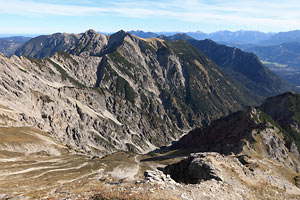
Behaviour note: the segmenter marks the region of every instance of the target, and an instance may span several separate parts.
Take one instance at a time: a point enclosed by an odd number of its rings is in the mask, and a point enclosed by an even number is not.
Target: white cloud
[[[167,0],[163,1],[155,0],[123,0],[107,1],[77,0],[74,6],[71,0],[64,1],[66,4],[53,3],[53,1],[46,1],[42,2],[23,0],[0,0],[0,13],[37,16],[45,15],[64,16],[97,16],[101,15],[137,18],[153,18],[160,17],[162,21],[165,18],[196,23],[202,23],[229,24],[237,26],[247,26],[254,27],[261,26],[270,27],[275,26],[282,29],[296,29],[300,27],[300,5],[298,0],[285,0],[284,2],[279,0],[254,0],[250,1],[230,0],[232,1],[224,0],[184,0]]]
[[[111,12],[110,9],[103,8],[99,7],[84,6],[68,5],[55,4],[47,3],[40,3],[32,1],[10,0],[6,1],[0,0],[0,12],[3,13],[9,14],[26,15],[50,15],[73,16],[78,16],[93,15],[103,13]]]

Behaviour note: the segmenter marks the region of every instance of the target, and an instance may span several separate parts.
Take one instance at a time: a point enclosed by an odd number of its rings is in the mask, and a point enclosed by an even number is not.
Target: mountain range
[[[197,41],[186,34],[164,35],[145,39],[122,30],[110,35],[105,35],[90,29],[81,34],[58,33],[50,35],[39,36],[26,42],[10,58],[0,53],[0,125],[0,167],[1,171],[0,198],[45,198],[124,199],[127,194],[129,199],[141,199],[135,191],[143,191],[148,195],[157,195],[147,199],[168,199],[172,195],[179,199],[271,199],[297,199],[300,195],[300,132],[299,128],[300,120],[300,95],[293,92],[298,89],[291,86],[263,65],[255,54],[217,43],[209,39]],[[121,196],[106,197],[113,193]]]
[[[274,74],[266,67],[261,63],[257,56],[251,53],[244,52],[238,48],[221,45],[213,41],[208,39],[204,40],[196,40],[190,37],[186,34],[175,34],[177,35],[166,37],[162,36],[160,37],[166,40],[184,40],[201,51],[218,65],[221,69],[238,83],[242,84],[245,87],[251,91],[264,97],[271,96],[287,91],[295,90],[284,81],[279,78]]]
[[[194,32],[184,32],[189,36],[195,39],[199,40],[210,39],[219,43],[225,44],[238,45],[259,45],[263,46],[278,45],[283,43],[300,41],[300,31],[298,30],[285,32],[271,33],[266,33],[258,31],[247,31],[243,30],[234,32],[225,30],[226,31],[219,31],[211,33],[205,33],[200,31]],[[184,33],[182,32],[155,32],[133,31],[129,31],[130,33],[142,38],[146,38],[157,37],[160,35],[164,35],[169,36],[174,35],[178,33]]]
[[[193,38],[197,40],[201,40],[210,39],[220,44],[223,44],[227,46],[239,48],[245,51],[255,53],[263,63],[266,66],[274,72],[279,76],[287,81],[291,84],[295,86],[299,86],[300,75],[298,57],[299,52],[297,46],[300,41],[300,31],[298,30],[285,32],[271,33],[265,33],[257,31],[242,31],[230,32],[232,31],[219,31],[208,34],[200,31],[194,32],[185,32],[186,35]],[[156,32],[131,31],[129,32],[139,37],[144,38],[158,37],[162,38],[164,35],[169,37],[178,33],[174,32]]]
[[[232,47],[236,47],[242,49],[243,51],[255,53],[264,64],[279,76],[287,81],[292,85],[299,86],[299,77],[298,54],[297,43],[300,42],[300,31],[294,31],[274,33],[265,33],[257,31],[246,31],[242,30],[237,32],[225,31],[219,31],[208,34],[200,31],[194,32],[186,32],[186,35],[197,40],[201,40],[210,39],[217,42],[217,43]],[[0,52],[1,52],[8,56],[13,54],[20,55],[27,55],[41,58],[42,57],[50,57],[54,52],[63,51],[79,38],[81,34],[66,35],[68,34],[57,33],[54,37],[52,34],[51,38],[57,37],[61,38],[55,41],[60,43],[60,45],[52,44],[45,35],[34,38],[35,42],[27,44],[30,45],[36,45],[34,46],[27,46],[23,44],[31,38],[25,37],[21,39],[16,39],[19,37],[1,38],[0,41]],[[177,34],[179,32],[155,32],[133,31],[128,32],[141,38],[151,38],[156,37],[161,38],[165,36],[170,37]],[[105,33],[105,35],[111,35],[111,33]],[[47,43],[48,47],[42,47]],[[39,50],[43,48],[43,52]],[[278,49],[276,50],[270,50],[272,49]],[[38,53],[41,55],[36,55]]]
[[[23,47],[24,56],[20,57],[2,58],[2,62],[12,70],[7,70],[2,80],[4,84],[2,88],[3,92],[1,104],[24,114],[18,117],[30,125],[47,127],[48,131],[67,143],[84,151],[102,155],[119,150],[133,150],[139,152],[144,152],[169,143],[180,136],[184,131],[203,124],[208,124],[212,120],[236,111],[242,109],[244,105],[256,105],[259,101],[256,94],[237,84],[219,70],[218,66],[198,50],[185,41],[168,42],[158,39],[143,40],[123,31],[121,31],[109,36],[105,36],[90,29],[78,38],[74,37],[64,46],[66,40],[56,34],[44,38],[44,45],[40,46],[41,38],[35,38],[26,43]],[[57,43],[59,51],[49,58],[29,58],[33,56],[50,55],[54,50],[48,48]],[[9,78],[18,74],[21,87]],[[19,107],[19,101],[26,105],[33,105],[29,113],[26,107]],[[95,151],[95,147],[103,151]],[[8,98],[14,99],[12,103]],[[30,47],[28,52],[26,47]]]

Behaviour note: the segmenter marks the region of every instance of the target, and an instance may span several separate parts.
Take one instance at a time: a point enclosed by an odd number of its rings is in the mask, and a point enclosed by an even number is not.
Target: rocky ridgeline
[[[220,69],[234,81],[239,84],[246,88],[257,95],[257,98],[274,96],[285,92],[292,91],[298,91],[298,89],[290,85],[262,64],[256,55],[252,53],[245,52],[240,49],[219,44],[209,39],[203,40],[196,40],[186,34],[182,33],[167,37],[165,36],[159,36],[162,38],[169,41],[184,40],[201,51],[220,67]]]
[[[54,50],[49,54],[23,54],[29,56],[42,57],[54,54],[49,58],[39,59],[13,56],[9,58],[1,55],[0,66],[2,84],[0,88],[1,98],[0,103],[14,112],[3,112],[4,116],[12,115],[14,126],[30,126],[37,127],[50,133],[64,143],[91,154],[103,155],[120,150],[139,152],[146,152],[163,145],[167,145],[181,136],[184,132],[240,109],[246,104],[256,104],[255,95],[233,83],[223,75],[216,65],[199,51],[191,47],[188,43],[180,41],[168,42],[158,39],[144,40],[122,31],[110,36],[104,36],[91,29],[81,35],[56,34],[46,37],[39,52],[44,51],[43,44]],[[3,116],[4,124],[12,124]],[[52,53],[57,50],[61,50],[66,52]],[[25,46],[32,43],[28,42]]]
[[[251,156],[253,154],[262,156],[278,162],[297,171],[299,170],[300,164],[299,153],[295,144],[296,141],[290,141],[288,140],[286,131],[273,121],[271,117],[259,110],[254,108],[248,107],[245,111],[241,111],[230,115],[229,116],[215,121],[209,126],[194,130],[184,136],[171,147],[173,148],[188,149],[193,152],[218,152],[227,155],[233,154],[238,155],[243,154]]]

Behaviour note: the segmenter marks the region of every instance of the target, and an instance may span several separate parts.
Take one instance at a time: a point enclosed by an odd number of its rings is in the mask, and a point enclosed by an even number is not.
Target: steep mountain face
[[[17,36],[14,37],[12,37],[0,38],[0,53],[2,53],[7,56],[11,56],[14,52],[26,42],[32,38],[27,37]]]
[[[52,56],[55,52],[62,51],[64,51],[71,46],[78,40],[81,35],[79,34],[78,34],[77,34],[55,33],[57,34],[49,35],[45,35],[39,36],[30,40],[27,42],[22,46],[15,51],[16,56],[25,56],[37,58],[48,57]]]
[[[3,111],[2,123],[8,126],[19,122],[19,126],[31,126],[40,128],[50,133],[63,142],[88,153],[102,155],[119,150],[128,150],[138,152],[145,152],[162,145],[166,145],[178,137],[186,130],[209,123],[210,121],[240,109],[245,105],[257,103],[253,94],[244,89],[237,86],[221,73],[216,65],[209,59],[195,48],[183,41],[167,42],[157,39],[143,40],[122,31],[110,36],[105,36],[89,29],[77,41],[64,52],[55,53],[51,58],[38,59],[23,57],[17,57],[7,58],[1,55],[1,97],[0,104],[12,111]]]
[[[263,65],[255,55],[250,53],[244,52],[239,49],[218,44],[210,40],[196,41],[198,40],[188,40],[188,42],[200,50],[217,64],[221,68],[238,82],[250,90],[264,97],[272,96],[289,91],[296,90],[285,81],[280,78]]]
[[[286,141],[286,132],[279,126],[267,115],[257,109],[249,107],[244,111],[237,112],[226,117],[215,121],[209,126],[193,130],[188,134],[184,136],[171,147],[173,148],[188,149],[193,152],[216,152],[227,155],[233,154],[239,156],[239,155],[258,156],[270,159],[280,163],[297,171],[300,169],[300,155],[295,145],[294,141]]]
[[[275,97],[271,97],[265,100],[265,102],[258,108],[260,109],[264,112],[271,116],[273,120],[277,123],[285,130],[286,134],[286,139],[288,143],[288,147],[289,145],[290,147],[293,140],[296,144],[297,147],[300,151],[300,108],[300,95],[295,93],[286,93]]]

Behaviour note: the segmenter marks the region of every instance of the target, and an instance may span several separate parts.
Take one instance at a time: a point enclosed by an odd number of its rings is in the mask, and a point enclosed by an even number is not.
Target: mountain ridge
[[[292,90],[297,90],[280,78],[263,65],[255,55],[241,50],[237,48],[221,45],[209,39],[203,40],[196,40],[192,38],[185,34],[177,34],[166,39],[173,40],[185,40],[198,49],[211,59],[227,74],[232,77],[238,82],[251,91],[261,96],[266,97],[271,96]]]
[[[218,69],[218,68],[210,59],[186,42],[182,41],[166,42],[159,39],[141,39],[128,33],[121,31],[110,36],[105,36],[89,29],[71,46],[63,52],[53,53],[52,57],[39,59],[27,57],[20,57],[2,58],[2,64],[10,69],[3,76],[3,81],[9,85],[1,89],[6,94],[2,98],[2,104],[24,114],[23,123],[41,127],[45,126],[55,137],[73,147],[90,154],[103,155],[120,150],[126,150],[138,152],[145,152],[162,145],[166,145],[181,135],[183,131],[199,126],[210,123],[210,121],[240,109],[245,105],[258,103],[254,94],[234,83]],[[17,91],[19,101],[32,106],[35,114],[23,107],[18,108],[18,102],[13,100],[13,91]],[[19,79],[26,85],[23,89],[11,82],[9,77],[13,73],[18,74]],[[30,83],[40,83],[41,87],[36,87]],[[31,98],[26,97],[26,93],[31,94]],[[68,111],[63,111],[61,107],[65,108]],[[60,119],[57,123],[54,119]]]

